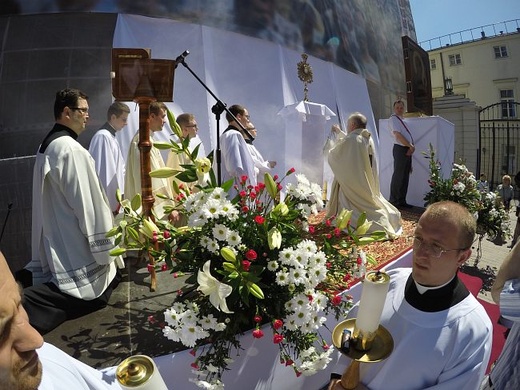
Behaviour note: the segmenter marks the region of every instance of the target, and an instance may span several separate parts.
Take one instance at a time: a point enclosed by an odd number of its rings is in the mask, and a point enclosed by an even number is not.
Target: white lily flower
[[[234,313],[229,310],[225,299],[232,293],[232,287],[224,283],[219,282],[216,278],[211,275],[210,270],[210,259],[204,264],[202,272],[199,270],[197,277],[198,286],[197,290],[201,291],[204,295],[209,296],[209,299],[212,305],[219,310],[225,313]]]

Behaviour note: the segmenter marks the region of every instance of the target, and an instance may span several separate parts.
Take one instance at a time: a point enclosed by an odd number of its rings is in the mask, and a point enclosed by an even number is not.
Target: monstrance
[[[304,101],[308,101],[308,84],[313,83],[313,73],[312,68],[308,62],[307,64],[308,55],[304,53],[300,56],[302,57],[302,61],[298,62],[297,66],[298,74],[299,79],[304,83]]]

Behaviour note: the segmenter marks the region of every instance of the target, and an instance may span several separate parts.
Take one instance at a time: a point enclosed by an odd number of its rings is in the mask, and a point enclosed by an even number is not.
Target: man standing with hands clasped
[[[406,198],[410,175],[412,171],[412,156],[415,151],[413,137],[408,127],[403,120],[404,110],[404,104],[400,99],[393,103],[394,114],[389,119],[389,128],[394,141],[393,149],[394,169],[391,182],[390,195],[390,201],[396,208],[411,208],[412,206],[406,202]]]

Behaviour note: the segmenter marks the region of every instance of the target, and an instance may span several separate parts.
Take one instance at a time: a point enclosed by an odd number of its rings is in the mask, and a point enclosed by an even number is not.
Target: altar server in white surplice
[[[225,130],[220,137],[222,163],[221,170],[222,178],[221,182],[223,183],[233,178],[236,184],[240,181],[242,176],[247,176],[249,183],[253,186],[257,184],[257,180],[254,162],[250,152],[242,134],[241,128],[240,124],[246,129],[250,124],[250,118],[247,109],[239,105],[233,105],[228,109],[237,119],[241,123],[238,124],[229,113],[226,113],[226,118],[228,121],[229,125]]]
[[[26,288],[24,306],[29,315],[30,323],[43,334],[53,329],[64,321],[84,315],[106,306],[112,290],[119,282],[115,261],[122,265],[121,257],[110,256],[110,251],[115,249],[114,240],[105,236],[113,228],[113,217],[109,204],[94,167],[94,162],[88,151],[75,140],[84,130],[89,117],[87,95],[75,89],[64,89],[56,94],[54,109],[56,123],[40,145],[35,162],[33,180],[32,236],[32,260],[27,266],[33,277],[33,286]]]
[[[479,388],[485,373],[490,356],[493,332],[493,326],[484,308],[468,290],[457,275],[459,268],[470,258],[476,230],[476,222],[472,214],[461,204],[449,201],[432,203],[421,216],[414,231],[412,268],[396,268],[388,272],[390,279],[389,287],[379,324],[388,330],[393,340],[393,349],[383,361],[360,365],[360,382],[371,390],[475,390]],[[357,318],[357,305],[347,315],[351,318]]]
[[[126,104],[121,102],[114,102],[109,108],[107,112],[107,121],[94,135],[90,142],[89,151],[94,159],[96,171],[104,188],[110,204],[111,209],[114,214],[118,213],[120,205],[116,198],[116,190],[119,189],[123,195],[124,190],[125,160],[118,141],[115,136],[116,132],[120,131],[126,126],[130,110]]]
[[[343,134],[336,124],[332,129],[337,135],[337,140],[333,142],[328,150],[328,161],[334,175],[330,199],[327,206],[327,216],[337,215],[342,209],[353,210],[352,221],[356,221],[362,212],[366,212],[367,219],[372,222],[369,232],[383,230],[391,240],[402,234],[401,217],[400,212],[384,198],[380,191],[379,180],[374,142],[369,131],[365,128],[367,121],[365,116],[359,113],[354,113],[349,118],[347,124],[347,134]]]

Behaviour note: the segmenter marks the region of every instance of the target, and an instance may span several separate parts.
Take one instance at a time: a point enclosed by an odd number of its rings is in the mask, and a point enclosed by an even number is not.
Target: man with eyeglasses
[[[113,226],[113,215],[107,198],[103,190],[94,166],[94,161],[88,151],[75,140],[84,130],[89,117],[88,97],[81,91],[74,89],[65,89],[57,92],[54,107],[55,125],[44,139],[38,151],[34,167],[32,217],[32,259],[26,268],[33,273],[33,285],[24,290],[24,307],[28,314],[31,325],[44,335],[66,320],[79,317],[104,307],[119,280],[116,264],[122,265],[122,258],[111,256],[109,252],[116,247],[113,238],[107,238],[106,234]]]
[[[187,139],[189,140],[188,148],[192,154],[197,146],[198,147],[196,159],[197,158],[207,157],[204,146],[201,140],[198,136],[198,125],[194,115],[190,113],[184,113],[177,116],[176,121],[181,129],[182,133],[182,139],[178,140],[179,144]],[[186,155],[182,153],[180,154],[176,153],[172,150],[170,150],[167,161],[166,166],[179,170],[182,170],[181,165],[191,163]]]
[[[414,234],[412,267],[396,269],[388,272],[390,279],[389,290],[381,318],[381,323],[393,336],[394,348],[390,356],[381,362],[361,365],[360,380],[365,387],[373,390],[435,389],[440,390],[473,390],[478,389],[486,370],[490,356],[493,328],[485,309],[467,289],[457,276],[458,269],[469,259],[476,230],[476,221],[463,205],[449,201],[430,204],[419,220]],[[357,307],[349,313],[349,317],[356,317]]]
[[[120,206],[116,198],[116,190],[118,189],[123,193],[124,189],[125,161],[118,141],[116,138],[116,132],[121,131],[127,124],[128,118],[130,111],[129,107],[123,102],[113,102],[107,110],[107,121],[94,135],[90,142],[89,151],[94,159],[96,171],[102,184],[110,203],[111,209],[114,215],[118,214]]]

